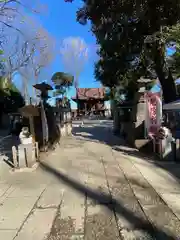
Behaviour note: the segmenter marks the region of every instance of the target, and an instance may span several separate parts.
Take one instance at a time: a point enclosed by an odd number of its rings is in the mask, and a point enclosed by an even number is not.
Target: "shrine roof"
[[[78,88],[77,92],[78,96],[79,101],[80,100],[84,100],[92,98],[95,99],[104,99],[105,95],[105,88]],[[75,98],[77,97],[72,97],[73,100],[77,99]]]

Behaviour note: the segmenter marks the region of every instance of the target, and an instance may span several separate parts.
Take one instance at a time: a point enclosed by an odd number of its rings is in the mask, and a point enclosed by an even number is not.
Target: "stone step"
[[[153,149],[152,142],[148,139],[138,139],[135,141],[135,145],[138,150],[145,153],[152,153]]]

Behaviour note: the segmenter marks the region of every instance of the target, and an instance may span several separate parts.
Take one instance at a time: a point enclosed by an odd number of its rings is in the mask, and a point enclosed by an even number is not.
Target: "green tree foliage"
[[[78,21],[84,25],[90,19],[92,26],[92,32],[96,35],[97,42],[100,46],[99,54],[100,58],[99,62],[96,64],[95,75],[105,86],[112,87],[116,86],[120,84],[126,87],[130,82],[137,90],[137,79],[142,76],[151,77],[158,77],[162,87],[165,102],[169,102],[176,99],[176,89],[171,71],[166,62],[165,47],[166,42],[163,41],[163,36],[162,32],[163,28],[167,26],[170,27],[176,24],[180,19],[180,0],[169,0],[165,1],[159,0],[145,0],[147,1],[131,0],[124,1],[122,0],[98,0],[90,1],[84,1],[84,6],[78,11],[77,16]],[[153,38],[147,41],[147,36],[151,36]],[[128,79],[130,75],[132,78]]]
[[[54,98],[55,97],[62,96],[63,97],[66,92],[66,89],[64,87],[60,86],[56,86],[55,91],[53,93]]]
[[[74,77],[72,75],[62,72],[56,72],[52,77],[51,79],[54,83],[56,86],[65,87],[67,88],[72,86],[73,85]]]
[[[175,51],[173,55],[168,57],[168,63],[174,76],[177,78],[179,78],[180,76],[180,24],[177,24],[170,28],[166,28],[164,32],[164,36],[166,43],[169,48],[174,48]]]
[[[0,113],[2,116],[2,113],[8,113],[17,112],[19,108],[21,108],[25,103],[23,98],[21,94],[14,84],[13,83],[9,83],[9,84],[6,88],[2,87],[4,86],[3,81],[4,83],[5,79],[1,77],[0,80]]]
[[[53,75],[51,79],[55,85],[55,91],[53,92],[53,96],[56,97],[62,96],[60,97],[64,98],[62,97],[66,94],[67,90],[68,89],[73,85],[74,81],[74,77],[71,75],[67,73],[61,72],[57,72],[54,74]]]

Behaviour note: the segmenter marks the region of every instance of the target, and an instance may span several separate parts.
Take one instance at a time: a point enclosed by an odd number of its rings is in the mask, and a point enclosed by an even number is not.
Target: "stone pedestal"
[[[38,146],[36,142],[36,145],[32,144],[21,144],[16,148],[14,145],[12,150],[13,152],[13,159],[14,167],[17,168],[30,168],[35,164],[38,159]]]
[[[63,127],[61,127],[61,135],[62,137],[69,136],[72,134],[72,124],[70,123],[65,123]]]
[[[61,137],[65,137],[66,135],[66,128],[64,123],[63,127],[60,127],[61,135]]]
[[[72,124],[71,123],[67,123],[67,127],[66,125],[67,130],[67,134],[68,136],[72,135]]]
[[[162,160],[175,161],[176,155],[176,145],[172,138],[172,135],[169,135],[168,137],[162,140],[159,140],[158,144],[156,146],[156,152],[157,152],[160,159]]]
[[[31,167],[35,164],[36,160],[36,155],[34,146],[31,144],[22,144],[18,146],[18,160],[19,166],[20,168]]]
[[[58,116],[56,122],[58,126],[61,133],[61,137],[63,137],[70,136],[72,133],[72,126],[71,115],[71,111],[68,109],[60,109],[57,115]]]

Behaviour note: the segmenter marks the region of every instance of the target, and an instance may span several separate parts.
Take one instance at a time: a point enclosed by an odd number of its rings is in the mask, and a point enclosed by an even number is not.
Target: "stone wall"
[[[137,112],[135,110],[136,115],[132,121],[131,114],[132,113],[124,115],[124,111],[128,113],[128,108],[123,110],[123,108],[114,106],[113,110],[114,130],[115,133],[126,138],[129,142],[133,142],[134,139],[143,139],[144,137],[144,129],[145,111],[145,103],[141,101],[137,103]],[[129,111],[133,111],[133,109],[129,107]]]

